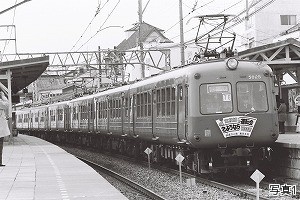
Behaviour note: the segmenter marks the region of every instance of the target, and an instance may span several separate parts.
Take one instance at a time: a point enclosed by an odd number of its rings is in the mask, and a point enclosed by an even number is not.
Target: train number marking
[[[248,79],[251,80],[255,80],[263,78],[261,76],[261,75],[248,75]]]

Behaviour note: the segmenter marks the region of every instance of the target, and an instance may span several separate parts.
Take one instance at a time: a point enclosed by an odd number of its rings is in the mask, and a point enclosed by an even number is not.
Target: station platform
[[[293,148],[299,148],[300,150],[300,133],[292,132],[287,132],[284,134],[280,134],[276,142],[276,146],[288,147]]]
[[[4,142],[3,157],[3,162],[6,166],[0,168],[0,200],[97,200],[101,199],[110,200],[121,200],[128,199],[115,188],[92,168],[75,157],[57,146],[38,138],[19,134],[18,137],[13,137],[11,142]]]
[[[284,134],[280,134],[277,140],[273,146],[271,147],[272,149],[272,159],[271,163],[272,169],[272,174],[278,176],[285,177],[290,179],[297,183],[298,184],[295,185],[300,186],[300,133],[292,132],[287,132]]]

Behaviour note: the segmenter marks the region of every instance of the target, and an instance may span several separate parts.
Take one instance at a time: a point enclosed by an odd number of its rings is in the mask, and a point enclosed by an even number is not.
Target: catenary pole
[[[180,46],[181,62],[182,67],[185,63],[184,47],[184,40],[183,25],[183,20],[182,5],[182,0],[179,0],[179,12],[180,28]]]

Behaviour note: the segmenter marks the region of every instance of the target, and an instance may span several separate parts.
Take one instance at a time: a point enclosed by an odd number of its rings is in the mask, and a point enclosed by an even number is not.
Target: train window
[[[144,110],[145,116],[150,116],[148,110],[148,105],[152,102],[148,100],[150,100],[149,96],[151,95],[147,92],[145,93],[144,94],[144,102],[145,100]]]
[[[98,116],[98,119],[102,118],[101,117],[101,107],[102,109],[101,105],[102,105],[100,101],[99,100],[96,104],[96,108],[97,106],[96,111],[96,112]]]
[[[162,102],[165,102],[166,98],[165,92],[165,88],[164,87],[161,91],[162,93],[161,94],[162,98]]]
[[[18,116],[18,123],[22,123],[22,114],[21,114],[19,115]]]
[[[110,118],[112,118],[112,116],[113,110],[112,112],[113,109],[112,104],[112,100],[109,100],[109,106],[108,104],[110,111],[108,110],[109,115],[110,113]]]
[[[116,100],[112,100],[112,118],[115,118],[116,116]]]
[[[82,119],[84,119],[84,107],[85,106],[81,105],[79,111],[81,118]]]
[[[72,120],[76,120],[76,107],[74,105],[72,113]]]
[[[156,92],[157,98],[156,97],[157,100],[157,116],[160,116],[161,114],[161,95],[160,90],[157,90],[157,94]]]
[[[38,113],[35,113],[35,122],[38,122]]]
[[[140,105],[140,110],[141,112],[140,117],[144,117],[144,105],[145,103],[144,98],[144,94],[142,94],[144,93],[140,94],[140,102],[141,100]]]
[[[137,94],[136,98],[137,110],[137,117],[138,117],[142,116],[140,114],[140,109],[141,111],[140,106],[140,94]]]
[[[55,110],[50,110],[50,121],[55,121]]]
[[[202,114],[226,113],[228,113],[232,112],[233,108],[232,103],[232,98],[231,87],[230,83],[218,83],[216,84],[202,84],[200,87],[200,110]]]
[[[121,114],[120,110],[121,112],[120,107],[121,109],[121,103],[119,98],[117,101],[116,99],[117,104],[116,108],[117,106],[117,118],[120,118]]]
[[[63,121],[63,109],[59,109],[57,110],[58,114],[58,121]]]
[[[172,87],[171,90],[171,115],[175,115],[175,87]]]
[[[166,115],[169,116],[170,116],[171,112],[171,88],[166,88]]]
[[[105,117],[103,118],[107,119],[109,114],[109,101],[105,101],[104,104],[105,113]]]
[[[119,116],[119,101],[117,98],[115,105],[115,117],[118,118]]]
[[[145,104],[145,116],[151,116],[152,115],[151,106],[152,101],[151,100],[151,94],[147,92],[146,94],[145,92],[145,98],[147,102],[147,104]]]
[[[238,82],[237,85],[237,99],[238,111],[241,112],[264,112],[268,110],[267,96],[265,83],[263,82]]]
[[[108,103],[106,100],[104,103],[104,118],[107,119],[108,117]]]
[[[183,88],[180,84],[178,87],[178,93],[179,101],[182,101],[183,99]]]
[[[106,118],[105,112],[106,110],[106,106],[105,108],[106,102],[102,101],[101,104],[101,118]]]
[[[162,116],[165,116],[166,114],[165,110],[166,112],[166,95],[164,87],[161,91],[163,92],[161,94],[162,98],[162,102],[161,106]]]
[[[124,103],[125,107],[124,105],[125,109],[125,117],[128,117],[129,116],[128,109],[129,105],[128,98],[129,97],[124,98]]]
[[[41,113],[40,122],[44,122],[44,118],[45,114],[44,112]]]
[[[118,119],[118,100],[115,100],[115,115],[114,113],[116,119],[117,117]]]
[[[152,98],[151,100],[151,95],[149,92],[148,97],[148,116],[152,116],[152,109],[151,104],[152,106],[152,100],[151,102]]]

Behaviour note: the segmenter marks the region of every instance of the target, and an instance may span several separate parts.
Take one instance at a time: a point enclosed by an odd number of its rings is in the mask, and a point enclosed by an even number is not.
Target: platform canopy
[[[243,59],[252,60],[257,60],[267,64],[271,67],[275,74],[280,79],[282,79],[283,74],[288,73],[299,85],[300,75],[300,41],[290,38],[285,40],[252,48],[241,52],[239,52],[239,57]]]
[[[5,62],[0,62],[0,75],[6,75],[8,68],[11,72],[11,87],[12,93],[16,94],[16,93],[24,88],[25,88],[39,77],[46,69],[49,65],[49,56],[42,56],[44,57],[31,58],[27,59],[17,60]],[[7,80],[5,79],[0,79],[1,83],[6,87],[8,86]]]

